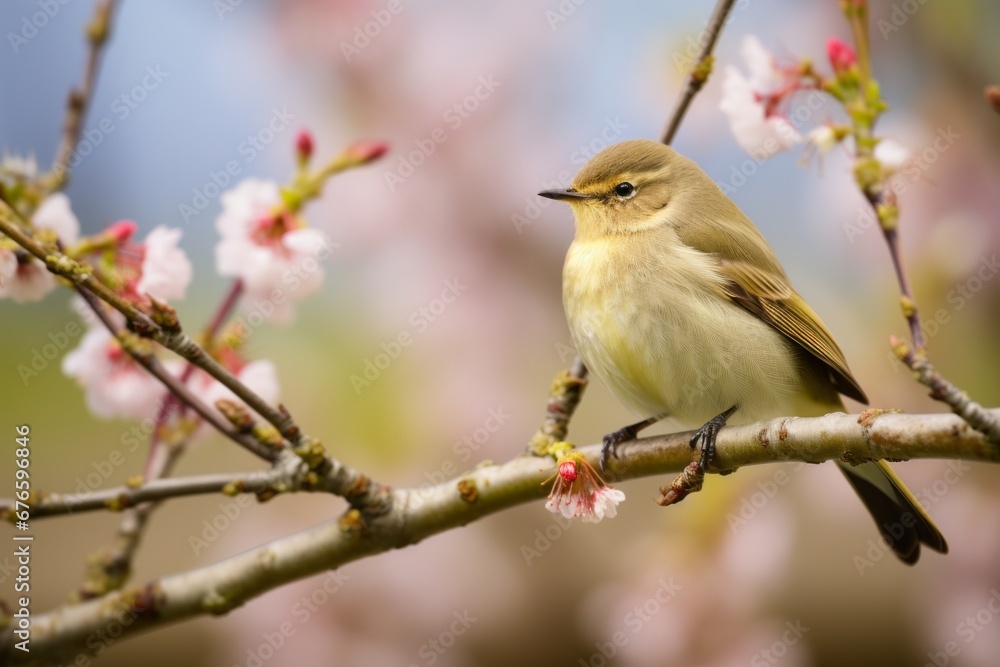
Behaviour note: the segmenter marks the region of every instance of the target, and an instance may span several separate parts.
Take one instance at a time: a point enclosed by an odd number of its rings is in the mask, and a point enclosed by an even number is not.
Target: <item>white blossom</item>
[[[180,229],[157,226],[147,236],[144,243],[144,255],[141,267],[141,276],[136,286],[136,292],[140,295],[146,294],[164,301],[183,299],[192,277],[192,265],[183,251],[177,245],[183,233]]]
[[[768,157],[780,151],[788,149],[802,141],[802,137],[786,119],[769,111],[765,103],[766,98],[780,93],[784,75],[775,65],[773,55],[765,49],[754,36],[748,36],[744,41],[741,52],[749,70],[749,76],[745,76],[732,65],[726,68],[723,84],[723,93],[720,108],[726,115],[737,143],[747,152],[760,157]]]

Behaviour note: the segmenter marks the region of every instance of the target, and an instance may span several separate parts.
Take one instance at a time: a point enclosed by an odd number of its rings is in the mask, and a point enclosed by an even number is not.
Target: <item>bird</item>
[[[690,446],[701,444],[699,467],[704,474],[712,463],[717,433],[723,426],[786,416],[812,417],[845,410],[841,394],[867,405],[867,398],[828,328],[792,285],[772,248],[749,217],[692,161],[661,142],[639,139],[620,142],[602,150],[584,165],[568,188],[541,191],[540,196],[569,203],[575,217],[575,236],[567,252],[563,273],[563,303],[572,339],[585,365],[640,420],[605,436],[600,465],[607,470],[620,444],[635,439],[641,430],[665,418],[696,431]],[[879,530],[898,558],[909,564],[917,563],[922,545],[947,554],[945,538],[911,492],[883,460],[850,465],[839,460],[837,464],[874,519]]]

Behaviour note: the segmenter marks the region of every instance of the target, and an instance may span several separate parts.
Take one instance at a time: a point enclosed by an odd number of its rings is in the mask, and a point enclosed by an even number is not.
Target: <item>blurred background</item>
[[[182,212],[231,160],[247,175],[284,181],[294,167],[293,142],[300,127],[315,133],[319,161],[360,138],[388,140],[393,148],[379,163],[335,178],[305,216],[337,242],[322,293],[301,304],[294,324],[255,328],[245,353],[277,363],[284,403],[339,458],[394,486],[419,486],[449,470],[518,456],[541,421],[550,380],[574,356],[561,308],[560,265],[573,233],[570,211],[534,195],[541,188],[567,183],[587,158],[610,142],[659,135],[714,3],[402,0],[392,15],[385,0],[244,2],[123,3],[85,128],[110,118],[113,128],[75,168],[67,191],[86,234],[119,219],[181,227],[197,281],[178,310],[189,329],[201,327],[227,288],[212,263],[218,198],[186,219]],[[941,527],[953,551],[947,558],[928,552],[914,569],[902,565],[878,546],[876,530],[834,466],[765,466],[710,480],[705,492],[666,510],[652,503],[659,480],[628,481],[618,519],[597,525],[565,523],[533,503],[394,552],[278,589],[220,618],[201,618],[118,643],[99,658],[102,665],[686,665],[994,665],[1000,644],[1000,471],[993,466],[921,461],[895,465]],[[1000,281],[991,267],[1000,239],[1000,118],[983,102],[982,86],[1000,81],[1000,5],[984,0],[949,3],[872,2],[873,69],[892,108],[879,128],[922,158],[900,199],[905,250],[937,367],[982,404],[1000,405]],[[907,333],[884,244],[853,184],[848,157],[837,149],[819,160],[788,152],[758,165],[737,147],[719,109],[721,76],[714,76],[691,109],[674,144],[728,190],[771,242],[796,285],[832,329],[874,407],[943,412],[891,357],[886,337]],[[108,463],[134,423],[97,421],[56,360],[25,383],[16,369],[73,320],[67,289],[33,305],[0,301],[0,413],[5,434],[13,424],[31,424],[34,487],[72,492],[96,473],[108,487],[142,472],[143,448]],[[24,44],[9,41],[45,3],[21,1],[0,4],[6,44],[0,51],[0,145],[10,154],[34,154],[45,168],[56,150],[67,92],[81,77],[89,1],[63,4]],[[136,583],[203,565],[334,517],[343,509],[338,499],[306,494],[232,509],[229,499],[207,496],[171,502],[157,511],[135,564]],[[827,37],[850,38],[836,1],[739,0],[716,51],[718,68],[739,63],[739,44],[750,33],[780,56],[812,58],[824,67]],[[119,519],[110,513],[36,521],[32,609],[37,613],[63,603],[82,577],[86,557],[109,542]],[[589,388],[571,428],[571,441],[588,444],[633,419],[597,382]],[[256,461],[213,435],[183,457],[176,474],[251,469]],[[414,340],[368,387],[350,380],[403,331]],[[466,288],[431,320],[413,315],[439,298],[449,280]],[[841,115],[827,102],[794,121],[802,132]],[[422,160],[408,157],[440,127],[446,139]],[[162,80],[135,100],[148,68],[160,68]],[[11,572],[2,569],[0,597],[12,598]],[[264,132],[277,114],[293,118],[279,131]],[[275,649],[275,633],[288,621],[293,633]],[[13,452],[0,459],[3,479],[11,479]],[[937,135],[956,136],[944,151],[933,147]]]

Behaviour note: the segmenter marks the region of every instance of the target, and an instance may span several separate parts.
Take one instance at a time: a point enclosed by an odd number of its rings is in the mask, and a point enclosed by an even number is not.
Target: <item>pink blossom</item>
[[[219,274],[241,278],[250,299],[269,299],[275,307],[274,319],[286,322],[292,315],[292,301],[301,299],[320,288],[324,275],[321,261],[331,249],[331,244],[321,231],[309,228],[283,205],[278,185],[272,182],[248,178],[221,196],[223,210],[215,223],[222,238],[216,247],[216,263]],[[275,290],[281,293],[280,303],[274,297]]]
[[[614,518],[617,513],[617,505],[625,500],[625,493],[607,484],[580,452],[573,451],[559,459],[552,489],[545,507],[553,513],[560,513],[567,518],[580,518],[584,521],[596,523],[605,518]]]
[[[147,294],[158,299],[167,301],[177,299],[183,299],[192,277],[192,267],[183,250],[176,246],[182,235],[181,229],[158,226],[148,234],[143,245],[144,250],[140,276],[135,288],[139,295]]]
[[[15,272],[10,273],[10,259],[4,259],[6,276],[0,276],[0,298],[10,298],[17,303],[39,301],[55,288],[56,284],[55,278],[40,261],[33,257],[27,256],[18,262]],[[79,236],[79,223],[71,209],[68,197],[60,192],[46,198],[37,209],[31,221],[37,228],[53,230],[64,245],[76,243]]]
[[[746,36],[741,52],[749,72],[747,77],[732,65],[726,68],[720,109],[725,113],[738,144],[749,153],[766,157],[787,149],[802,141],[802,137],[787,120],[776,112],[777,107],[792,92],[797,89],[797,83],[791,74],[776,67],[774,56],[764,48],[755,36]]]
[[[93,414],[102,418],[145,419],[153,416],[166,394],[164,386],[128,355],[105,327],[98,326],[88,331],[77,348],[67,354],[62,363],[62,370],[68,376],[74,378],[84,390],[88,407]]]
[[[25,261],[16,263],[16,270],[0,286],[0,298],[9,298],[17,303],[34,302],[42,299],[55,288],[56,284],[54,277],[41,262],[34,258],[25,258]]]
[[[277,403],[280,397],[280,386],[278,381],[276,368],[271,360],[257,360],[247,363],[239,360],[235,355],[231,355],[222,362],[241,382],[268,403],[273,404]],[[232,391],[201,370],[195,370],[186,385],[205,403],[214,409],[217,401],[225,399],[242,404]],[[201,438],[211,432],[207,424],[202,424],[193,435],[194,438]],[[237,360],[235,368],[233,360]],[[251,410],[251,414],[257,415]]]
[[[79,236],[79,223],[70,206],[69,198],[64,193],[56,193],[47,197],[36,210],[32,220],[33,224],[37,227],[50,229],[56,233],[63,245],[75,244]]]

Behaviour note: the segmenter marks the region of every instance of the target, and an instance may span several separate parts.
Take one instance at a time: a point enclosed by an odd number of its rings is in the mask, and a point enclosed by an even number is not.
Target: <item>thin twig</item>
[[[235,279],[231,285],[202,336],[204,345],[211,347],[218,332],[231,313],[243,292],[243,279]],[[161,429],[166,422],[172,411],[178,404],[175,396],[170,394],[162,404],[156,416],[146,465],[145,474],[146,479],[154,479],[160,476],[154,468],[154,462],[161,458],[157,455],[162,444]],[[188,362],[181,373],[179,380],[183,385],[187,383],[196,367]]]
[[[77,290],[128,354],[163,384],[176,397],[221,433],[257,456],[269,462],[274,462],[280,456],[278,451],[261,443],[250,434],[239,432],[220,414],[206,404],[176,377],[169,373],[153,355],[141,353],[127,340],[125,334],[116,330],[116,326],[95,295],[78,286]]]
[[[241,382],[188,336],[177,330],[167,330],[130,302],[120,297],[98,280],[89,266],[67,256],[56,247],[45,247],[23,232],[15,221],[6,217],[0,208],[0,231],[44,262],[50,271],[65,278],[75,285],[84,288],[123,314],[134,329],[141,335],[148,337],[197,366],[228,388],[243,402],[273,425],[281,435],[296,445],[295,451],[319,477],[319,483],[326,491],[345,498],[354,507],[374,516],[388,511],[391,500],[389,489],[329,455],[318,442],[301,432],[287,411],[281,406],[274,408],[255,392]],[[0,198],[10,215],[28,224],[21,213],[3,198],[0,190]],[[177,380],[167,373],[166,382]]]
[[[890,343],[896,356],[912,371],[919,382],[931,390],[931,397],[948,405],[971,426],[983,434],[992,442],[1000,445],[1000,419],[994,411],[990,411],[968,397],[966,393],[946,379],[938,372],[923,353],[916,351],[909,345],[895,336],[890,336]]]
[[[856,148],[855,179],[879,222],[899,287],[901,308],[910,330],[913,347],[894,336],[890,337],[890,343],[896,356],[913,371],[918,381],[931,389],[930,396],[948,405],[971,426],[984,434],[993,442],[1000,443],[1000,420],[987,411],[934,369],[926,354],[926,342],[919,310],[905,266],[899,239],[899,208],[895,192],[885,183],[889,174],[873,155],[877,141],[873,133],[876,121],[886,107],[878,96],[877,87],[871,89],[871,65],[868,46],[869,33],[867,7],[864,3],[843,3],[842,7],[848,20],[857,48],[857,63],[861,84],[858,96],[847,104],[856,112],[851,114]]]
[[[670,145],[688,108],[696,94],[701,90],[710,75],[713,68],[713,50],[735,0],[719,0],[704,32],[704,43],[696,61],[687,77],[686,84],[678,98],[661,137],[662,143]]]
[[[232,391],[242,401],[272,424],[284,436],[297,445],[308,446],[313,443],[299,429],[286,410],[273,407],[221,365],[188,336],[181,331],[167,331],[134,304],[116,294],[97,279],[92,269],[85,263],[71,258],[55,248],[47,248],[26,234],[16,223],[0,214],[0,231],[46,264],[49,271],[65,278],[77,286],[84,288],[120,312],[140,335],[147,337],[169,349],[203,370]],[[27,224],[20,212],[2,197],[0,192],[0,198],[7,206],[7,210]]]
[[[283,584],[333,569],[361,558],[408,545],[517,505],[541,499],[549,490],[541,484],[552,472],[552,459],[521,456],[505,464],[480,467],[437,486],[393,491],[392,510],[359,527],[354,510],[340,518],[265,544],[215,564],[169,576],[81,604],[64,606],[32,618],[31,654],[13,649],[17,640],[10,625],[0,633],[0,663],[15,665],[26,661],[60,657],[69,662],[88,651],[87,641],[110,627],[126,637],[201,615],[225,613]],[[833,414],[818,418],[785,418],[723,429],[718,436],[716,462],[720,469],[732,470],[743,466],[784,461],[820,462],[837,458],[853,462],[878,459],[941,458],[1000,462],[1000,450],[954,414],[914,415],[872,410],[859,415]],[[690,432],[631,441],[620,448],[614,471],[623,479],[681,471],[698,454],[689,448]],[[600,444],[581,449],[594,466],[600,457]]]
[[[126,509],[110,544],[88,557],[83,581],[76,591],[74,601],[85,600],[102,596],[119,589],[127,582],[132,572],[132,565],[146,527],[153,511],[159,506],[159,502],[148,502]],[[153,479],[168,476],[183,450],[177,445],[164,449],[160,449],[152,468]],[[44,505],[48,498],[44,498],[40,504]]]
[[[159,502],[144,502],[131,496],[127,496],[129,504],[122,517],[111,543],[89,558],[84,581],[78,592],[78,598],[87,599],[105,594],[122,587],[128,580],[132,571],[132,563],[152,513],[159,506]],[[181,405],[174,394],[168,394],[162,403],[156,416],[144,473],[144,487],[154,481],[168,476],[185,449],[184,443],[174,443],[168,446],[164,445],[162,430],[174,407]],[[242,280],[236,278],[213,316],[203,335],[205,345],[211,346],[219,330],[235,306],[242,292],[243,286]],[[178,381],[185,385],[195,370],[195,366],[186,363]]]
[[[69,164],[79,139],[86,113],[92,99],[99,70],[99,64],[103,49],[109,38],[114,15],[118,5],[117,0],[104,0],[96,5],[93,16],[86,27],[88,47],[83,80],[81,86],[72,90],[69,95],[63,133],[50,173],[45,178],[47,191],[58,191],[67,183],[69,176]]]
[[[98,490],[77,495],[73,494],[44,493],[31,505],[31,519],[101,510],[118,511],[127,508],[134,508],[138,505],[166,499],[223,492],[232,493],[263,493],[270,490],[288,477],[283,469],[269,469],[250,473],[224,473],[152,480],[137,486],[123,486]],[[14,501],[10,499],[0,499],[0,513],[14,510]]]

